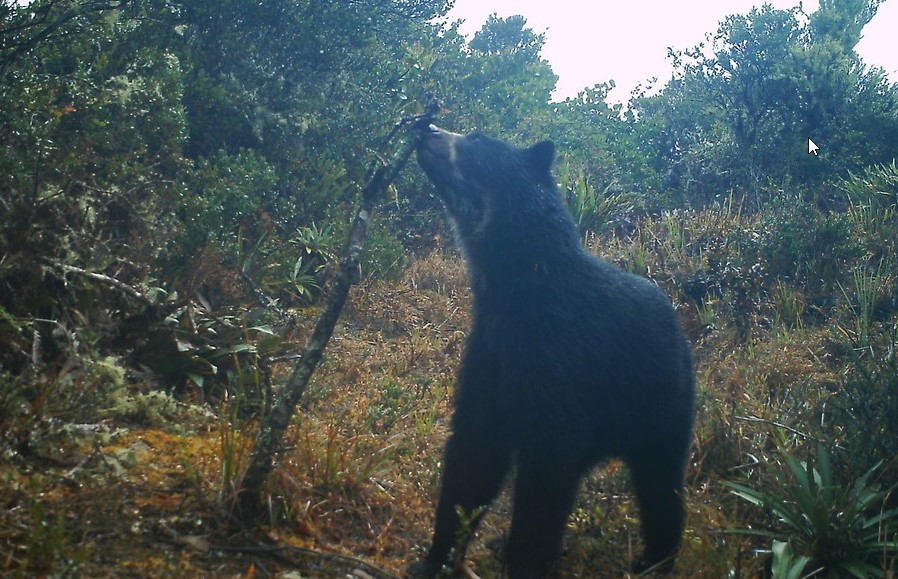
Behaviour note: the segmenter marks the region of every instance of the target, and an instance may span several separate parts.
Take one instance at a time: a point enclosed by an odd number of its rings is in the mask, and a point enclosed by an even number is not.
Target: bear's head
[[[478,133],[460,135],[430,125],[421,129],[417,144],[417,160],[436,187],[458,231],[465,240],[484,232],[487,225],[501,214],[500,221],[511,222],[517,221],[516,216],[543,212],[540,207],[548,200],[554,202],[558,195],[556,185],[551,172],[555,151],[552,141],[542,141],[528,148],[518,148]]]

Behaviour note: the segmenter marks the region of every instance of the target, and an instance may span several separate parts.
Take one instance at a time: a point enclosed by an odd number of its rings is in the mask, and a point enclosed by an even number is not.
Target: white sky
[[[706,33],[716,31],[720,20],[732,13],[746,14],[753,6],[762,4],[764,0],[681,0],[674,2],[659,0],[621,0],[610,2],[575,0],[456,0],[449,20],[463,19],[462,32],[469,36],[480,29],[490,14],[497,13],[501,18],[521,13],[536,33],[546,32],[546,42],[542,52],[559,78],[555,98],[559,100],[572,96],[585,87],[613,79],[617,86],[610,100],[625,102],[636,85],[657,76],[662,86],[670,76],[671,69],[667,54],[668,47],[680,50],[692,47],[703,41]],[[881,67],[887,71],[892,82],[898,82],[898,0],[886,0],[880,6],[877,14],[863,32],[864,37],[856,49],[867,64]],[[782,9],[798,5],[798,0],[769,0],[770,5]],[[818,0],[806,0],[803,5],[805,12],[810,13],[817,9]]]

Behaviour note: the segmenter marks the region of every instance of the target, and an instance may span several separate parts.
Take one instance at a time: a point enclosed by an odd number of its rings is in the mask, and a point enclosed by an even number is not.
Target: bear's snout
[[[441,159],[448,159],[450,156],[450,148],[448,142],[438,133],[429,133],[419,137],[417,141],[417,151],[420,157],[422,154]]]
[[[430,125],[418,136],[416,147],[419,163],[427,170],[445,170],[453,164],[455,159],[455,143],[459,136],[439,128],[434,125]]]

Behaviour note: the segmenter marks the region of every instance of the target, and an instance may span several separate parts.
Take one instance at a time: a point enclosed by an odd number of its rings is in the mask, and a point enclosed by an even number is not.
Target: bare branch
[[[307,342],[301,358],[295,367],[285,386],[283,393],[263,419],[256,445],[239,494],[238,502],[235,506],[240,516],[245,519],[255,519],[262,511],[264,486],[273,468],[274,458],[282,443],[283,436],[292,419],[296,408],[322,356],[346,301],[351,286],[358,281],[360,260],[371,217],[377,200],[397,176],[414,150],[414,139],[409,137],[390,163],[381,163],[372,172],[362,192],[362,198],[345,245],[338,275],[326,305]],[[399,125],[407,125],[410,121],[423,122],[430,114],[404,120]],[[399,131],[395,128],[389,135],[390,140]]]
[[[112,277],[102,274],[85,270],[81,268],[65,264],[51,260],[46,260],[47,264],[66,273],[73,273],[78,275],[115,288],[147,305],[153,305],[154,302],[131,286]]]

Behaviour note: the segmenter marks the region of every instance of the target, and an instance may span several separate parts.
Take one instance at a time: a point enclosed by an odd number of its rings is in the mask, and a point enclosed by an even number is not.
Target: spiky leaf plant
[[[736,495],[771,512],[777,518],[777,525],[768,529],[752,529],[737,531],[773,539],[773,569],[775,577],[800,577],[808,563],[812,563],[831,576],[849,576],[861,579],[886,576],[883,570],[894,566],[898,555],[898,509],[886,509],[886,500],[889,492],[874,487],[868,480],[881,463],[875,465],[850,485],[842,487],[835,481],[831,460],[821,445],[817,450],[816,462],[798,460],[784,450],[780,450],[787,469],[770,466],[779,487],[772,491],[734,482],[723,482]]]

